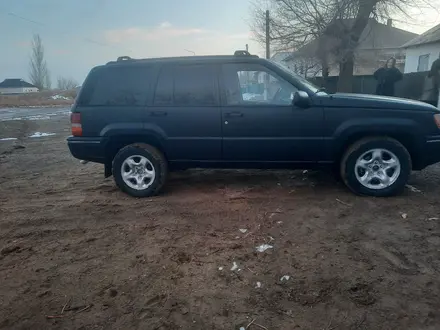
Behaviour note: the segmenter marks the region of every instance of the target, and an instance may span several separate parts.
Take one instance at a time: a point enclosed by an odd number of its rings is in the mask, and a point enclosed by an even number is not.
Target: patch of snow
[[[233,271],[237,270],[238,269],[238,265],[234,260],[233,265],[230,270]]]
[[[60,99],[65,100],[70,100],[71,98],[60,95],[56,94],[58,95],[54,95],[50,97],[51,99],[56,100]]]
[[[245,327],[240,327],[239,330],[246,330]]]
[[[432,217],[427,220],[432,221],[439,220],[439,218],[437,217]]]
[[[261,282],[256,282],[256,287],[254,288],[261,288]]]
[[[303,173],[303,174],[307,174],[308,172],[308,170],[304,170]]]
[[[290,277],[289,275],[285,275],[281,277],[280,279],[281,283],[283,281],[287,281],[291,278]]]
[[[221,271],[223,270],[223,267],[219,267],[218,270]]]
[[[417,193],[421,193],[422,191],[415,187],[411,185],[408,184],[405,186],[413,192]]]
[[[406,219],[408,215],[406,213],[402,213],[401,216],[403,219]]]
[[[24,118],[27,120],[46,120],[50,119],[50,116],[46,115],[47,116],[38,115],[36,116],[32,116]]]
[[[269,249],[271,249],[274,247],[272,246],[267,244],[263,244],[257,247],[256,248],[257,251],[260,252],[264,252]]]
[[[240,229],[238,230],[242,233],[246,233],[247,231],[247,229]]]
[[[17,138],[0,138],[0,141],[4,141],[17,140]]]
[[[264,99],[263,95],[259,94],[251,93],[244,93],[243,92],[242,97],[244,101],[255,100],[255,101],[260,100],[260,101]]]
[[[48,133],[36,132],[32,135],[28,137],[33,138],[37,138],[51,136],[55,135],[55,133]]]
[[[277,221],[277,224],[282,224],[284,222],[282,221]]]

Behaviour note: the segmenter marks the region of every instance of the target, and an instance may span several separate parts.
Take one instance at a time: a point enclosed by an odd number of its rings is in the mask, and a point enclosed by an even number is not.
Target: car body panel
[[[440,111],[431,105],[423,102],[395,97],[379,96],[376,95],[335,93],[322,98],[321,102],[322,106],[327,107],[343,108],[360,109],[364,108],[364,109],[397,110],[425,111],[432,112],[440,112]]]
[[[324,141],[322,136],[324,116],[322,107],[312,107],[308,109],[302,109],[291,106],[265,106],[251,107],[229,106],[222,109],[223,133],[223,161],[279,162],[315,162],[319,160],[317,151],[322,145]],[[232,116],[228,114],[240,113],[242,116]]]

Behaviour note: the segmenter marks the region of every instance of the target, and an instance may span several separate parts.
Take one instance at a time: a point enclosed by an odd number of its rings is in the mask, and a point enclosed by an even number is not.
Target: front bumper
[[[68,146],[71,153],[77,159],[89,161],[99,163],[105,163],[105,152],[106,140],[102,138],[76,137],[69,137],[67,140]]]
[[[423,152],[424,156],[424,167],[440,162],[440,136],[429,136],[426,141],[425,148]]]

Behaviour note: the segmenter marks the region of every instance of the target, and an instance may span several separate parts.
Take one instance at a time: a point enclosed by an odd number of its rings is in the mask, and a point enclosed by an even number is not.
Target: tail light
[[[440,129],[440,114],[435,114],[434,117],[435,122],[438,128]]]
[[[82,132],[81,115],[80,113],[71,113],[71,125],[72,135],[75,136],[82,136]]]

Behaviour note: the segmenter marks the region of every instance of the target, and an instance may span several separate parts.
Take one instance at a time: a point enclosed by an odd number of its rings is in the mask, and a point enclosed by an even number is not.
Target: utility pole
[[[266,58],[269,59],[270,59],[270,21],[269,10],[266,10]]]
[[[270,21],[269,10],[266,10],[266,59],[270,59]],[[264,85],[264,100],[268,100],[269,94],[269,89],[270,81],[269,74],[266,72],[264,75],[265,80]]]
[[[246,71],[246,86],[248,86],[250,80],[249,77],[249,71]],[[249,47],[248,44],[246,44],[246,48],[245,46],[247,52],[249,51]]]

